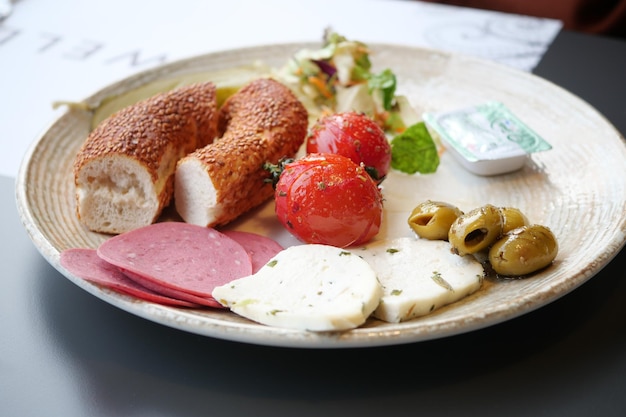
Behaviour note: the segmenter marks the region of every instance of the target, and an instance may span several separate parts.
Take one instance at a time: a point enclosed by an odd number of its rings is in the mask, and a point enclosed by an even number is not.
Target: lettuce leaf
[[[368,83],[370,94],[374,90],[379,90],[382,92],[383,104],[383,108],[388,111],[391,110],[393,105],[397,83],[395,74],[389,69],[387,69],[377,74],[371,74]]]

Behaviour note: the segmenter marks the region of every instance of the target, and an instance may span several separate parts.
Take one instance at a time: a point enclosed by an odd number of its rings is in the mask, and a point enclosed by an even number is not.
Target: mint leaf
[[[392,154],[391,167],[402,172],[410,174],[414,174],[418,172],[423,174],[434,173],[437,169],[439,165],[439,157],[436,145],[426,127],[425,122],[419,122],[409,127],[402,133],[394,137],[391,142],[391,152]]]

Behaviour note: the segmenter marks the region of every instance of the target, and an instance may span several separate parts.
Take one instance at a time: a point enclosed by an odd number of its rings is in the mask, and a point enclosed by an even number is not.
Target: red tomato
[[[382,219],[383,208],[381,192],[376,184],[363,168],[344,156],[333,154],[317,154],[313,153],[287,164],[279,178],[275,190],[275,208],[278,219],[292,234],[305,243],[316,243],[344,247],[362,244],[370,240],[378,233]]]
[[[391,148],[388,140],[382,128],[373,120],[363,113],[351,112],[335,113],[321,118],[311,127],[307,139],[307,153],[330,153],[339,154],[347,157],[357,164],[363,163],[367,171],[376,182],[380,183],[385,177],[390,169],[391,159]]]

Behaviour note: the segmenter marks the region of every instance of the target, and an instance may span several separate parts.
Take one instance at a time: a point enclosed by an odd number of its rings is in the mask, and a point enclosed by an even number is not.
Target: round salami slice
[[[60,260],[62,266],[73,274],[87,281],[113,290],[122,293],[136,297],[146,301],[166,305],[182,307],[200,307],[198,304],[161,295],[146,288],[140,285],[126,276],[116,267],[106,262],[99,257],[94,249],[75,248],[66,250],[61,253]]]
[[[180,222],[162,222],[136,229],[113,237],[101,244],[97,251],[99,257],[125,271],[142,277],[160,286],[206,298],[210,297],[214,287],[251,274],[252,266],[250,257],[244,248],[237,241],[214,229]]]
[[[252,266],[252,272],[255,273],[278,253],[284,249],[279,243],[272,239],[256,233],[233,230],[225,230],[223,233],[240,243],[249,254],[251,258]]]
[[[182,291],[157,283],[150,279],[130,271],[121,270],[122,273],[129,279],[144,287],[149,289],[159,294],[203,306],[218,308],[225,308],[220,304],[212,297],[202,297]]]

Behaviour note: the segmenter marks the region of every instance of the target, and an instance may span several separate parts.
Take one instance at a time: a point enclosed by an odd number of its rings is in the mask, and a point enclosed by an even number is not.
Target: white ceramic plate
[[[486,281],[482,289],[468,298],[421,318],[399,324],[393,324],[372,320],[356,330],[330,334],[288,330],[256,324],[226,311],[177,309],[144,302],[92,285],[70,274],[59,265],[59,251],[74,247],[95,247],[107,237],[86,231],[75,217],[72,164],[75,153],[87,135],[92,117],[90,112],[71,107],[32,145],[21,167],[17,182],[17,202],[22,221],[37,248],[50,263],[74,283],[99,298],[135,315],[182,330],[212,337],[255,344],[314,348],[365,347],[415,342],[467,332],[505,321],[538,308],[566,294],[589,279],[613,258],[625,243],[626,217],[626,148],[622,137],[594,108],[568,92],[538,77],[486,61],[429,50],[389,45],[370,45],[375,69],[391,68],[398,77],[398,93],[407,96],[418,112],[449,110],[492,100],[501,101],[553,146],[552,150],[534,155],[527,165],[515,173],[492,177],[481,177],[468,173],[445,152],[438,173],[424,176],[393,173],[384,181],[386,216],[380,238],[411,234],[405,222],[409,211],[418,203],[427,199],[448,201],[467,211],[486,203],[520,208],[534,222],[551,227],[561,245],[553,266],[530,278],[504,281]],[[105,99],[162,79],[198,73],[213,73],[261,61],[273,67],[280,67],[298,48],[319,46],[312,44],[291,44],[244,49],[211,54],[174,63],[136,75],[106,88],[87,98],[84,102],[95,107]],[[273,205],[269,203],[232,226],[269,235],[285,245],[296,243],[273,219]]]

